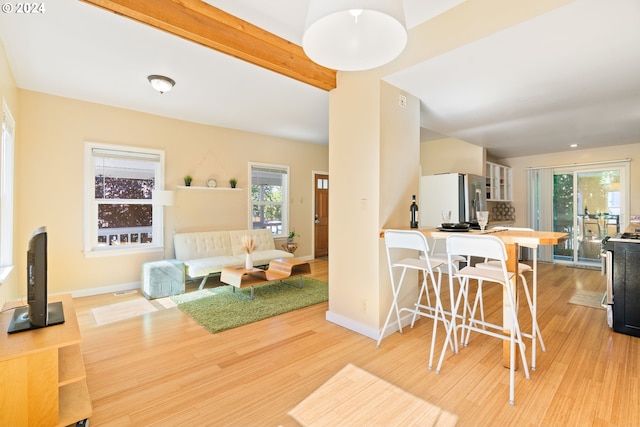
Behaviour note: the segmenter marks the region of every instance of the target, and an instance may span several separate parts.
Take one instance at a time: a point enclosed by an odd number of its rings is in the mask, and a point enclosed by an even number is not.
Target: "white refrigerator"
[[[486,193],[486,179],[482,176],[468,174],[448,173],[435,175],[421,176],[419,186],[419,226],[424,227],[436,227],[441,225],[442,221],[441,211],[451,211],[451,223],[466,222],[477,225],[476,211],[487,210]]]

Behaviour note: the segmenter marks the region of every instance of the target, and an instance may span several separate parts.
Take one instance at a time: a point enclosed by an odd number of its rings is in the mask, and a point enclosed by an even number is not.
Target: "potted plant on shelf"
[[[193,178],[189,175],[186,175],[184,178],[185,187],[186,186],[190,186]]]
[[[287,243],[293,243],[295,237],[299,237],[299,234],[296,233],[295,228],[289,232],[287,240]]]
[[[237,179],[233,178],[232,177],[229,181],[231,189],[232,188],[236,188],[237,183]]]

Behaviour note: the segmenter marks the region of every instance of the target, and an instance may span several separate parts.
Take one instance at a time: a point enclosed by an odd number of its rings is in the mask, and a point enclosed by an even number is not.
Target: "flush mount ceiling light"
[[[148,75],[148,79],[153,88],[162,94],[171,90],[175,84],[175,81],[172,79],[164,76],[158,75]]]
[[[305,30],[302,41],[304,51],[311,60],[325,67],[337,70],[354,71],[376,68],[393,60],[404,50],[407,42],[407,35],[402,4],[402,0],[310,0]]]

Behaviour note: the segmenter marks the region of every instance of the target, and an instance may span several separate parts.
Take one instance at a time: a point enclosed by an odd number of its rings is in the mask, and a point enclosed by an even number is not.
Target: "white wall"
[[[341,74],[339,87],[331,93],[331,103],[337,107],[331,110],[331,138],[329,159],[332,188],[330,195],[330,219],[329,311],[326,318],[370,336],[376,336],[390,303],[391,295],[386,264],[380,253],[382,241],[379,237],[380,230],[385,227],[408,226],[408,209],[412,194],[416,194],[419,174],[419,103],[417,99],[376,78],[350,80],[356,74]],[[348,111],[353,116],[354,111],[358,112],[357,126],[351,121],[338,120]],[[397,102],[401,93],[407,97],[407,108],[401,108]],[[353,93],[367,93],[366,98]]]
[[[422,175],[431,175],[445,173],[457,173],[472,174],[481,176],[485,176],[486,150],[482,147],[477,146],[455,138],[444,138],[442,139],[421,142],[420,147],[420,159],[422,171]]]

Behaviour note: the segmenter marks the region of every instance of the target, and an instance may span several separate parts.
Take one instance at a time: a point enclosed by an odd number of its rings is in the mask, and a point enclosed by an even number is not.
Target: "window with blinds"
[[[154,208],[152,201],[152,190],[163,188],[163,176],[164,154],[161,150],[155,150],[87,143],[86,156],[87,169],[86,196],[88,201],[86,209],[86,251],[101,251],[127,248],[138,249],[163,245],[163,210],[159,207]]]

